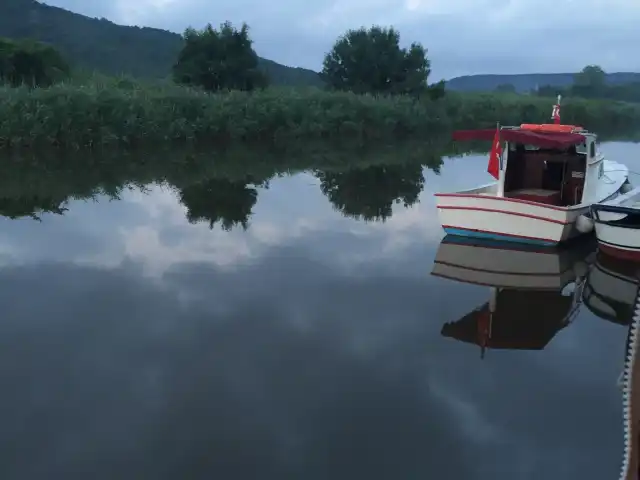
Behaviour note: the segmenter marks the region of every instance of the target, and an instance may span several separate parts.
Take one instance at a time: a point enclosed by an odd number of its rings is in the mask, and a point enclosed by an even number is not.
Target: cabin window
[[[593,158],[596,156],[595,146],[595,142],[591,142],[590,147],[590,151],[589,155],[592,159]]]
[[[587,148],[586,143],[576,144],[576,153],[586,155],[587,153]]]
[[[598,174],[598,178],[604,177],[602,176],[604,175],[603,168],[603,163],[600,163]]]

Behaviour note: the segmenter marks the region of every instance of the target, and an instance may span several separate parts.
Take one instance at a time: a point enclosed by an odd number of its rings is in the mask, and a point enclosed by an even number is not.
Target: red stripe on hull
[[[567,225],[571,222],[557,220],[524,213],[507,211],[502,210],[479,207],[472,207],[450,206],[438,206],[437,209],[450,210],[460,210],[479,211],[504,214],[522,217],[563,225]]]
[[[613,257],[624,260],[636,262],[640,262],[640,250],[628,250],[622,249],[608,245],[599,242],[598,246],[601,251],[607,255]]]
[[[509,202],[520,203],[561,211],[567,211],[568,209],[564,207],[555,206],[532,201],[506,197],[491,196],[474,194],[441,193],[437,193],[433,196],[440,197],[448,197],[471,198],[478,198],[495,200]]]

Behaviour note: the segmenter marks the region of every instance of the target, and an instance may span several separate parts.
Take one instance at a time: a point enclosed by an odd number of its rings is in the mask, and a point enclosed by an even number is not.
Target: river
[[[494,292],[489,286],[431,275],[436,257],[457,261],[464,246],[443,243],[432,194],[437,191],[470,187],[487,180],[486,155],[447,159],[438,174],[425,168],[422,192],[403,177],[405,170],[373,171],[366,177],[347,180],[311,172],[283,175],[258,186],[217,185],[181,190],[162,183],[124,190],[116,201],[100,194],[91,200],[68,200],[61,212],[0,218],[0,379],[0,478],[6,480],[45,479],[346,479],[617,479],[623,450],[622,396],[617,381],[623,365],[628,313],[611,313],[605,299],[580,300],[575,318],[565,326],[561,315],[551,308],[540,329],[531,313],[538,290],[514,297],[504,314],[514,327],[502,327],[502,348],[480,348],[460,325],[464,316],[477,315]],[[615,274],[625,267],[587,258],[581,255],[587,292],[620,291]],[[640,173],[640,144],[611,142],[600,147],[607,156]],[[571,298],[571,286],[560,285],[551,300]],[[366,196],[400,196],[393,205]],[[396,175],[391,195],[386,177]],[[3,211],[22,208],[4,201]],[[589,273],[600,267],[597,283]],[[333,202],[321,191],[321,178]]]

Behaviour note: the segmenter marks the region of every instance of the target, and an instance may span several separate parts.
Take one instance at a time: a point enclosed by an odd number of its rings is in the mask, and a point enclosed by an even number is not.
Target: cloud
[[[82,2],[75,0],[48,0],[50,4],[67,7],[85,14],[106,16],[117,22],[151,26],[181,32],[189,25],[199,26],[207,22],[218,24],[226,20],[238,23],[245,21],[251,26],[256,48],[261,55],[288,65],[319,69],[323,56],[338,36],[347,29],[375,24],[392,25],[399,29],[404,42],[420,41],[429,49],[435,78],[478,73],[572,72],[580,69],[587,64],[599,64],[609,71],[640,71],[640,60],[635,53],[635,47],[640,41],[640,4],[632,0],[568,0],[561,2],[553,0],[413,0],[402,2],[387,0],[319,0],[315,2],[241,0],[224,3],[201,0],[129,0]]]

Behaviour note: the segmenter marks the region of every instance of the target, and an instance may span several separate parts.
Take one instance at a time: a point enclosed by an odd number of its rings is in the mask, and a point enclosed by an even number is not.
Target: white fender
[[[591,218],[584,215],[580,215],[576,220],[575,224],[578,231],[582,233],[588,233],[592,231],[594,227],[594,222]]]

